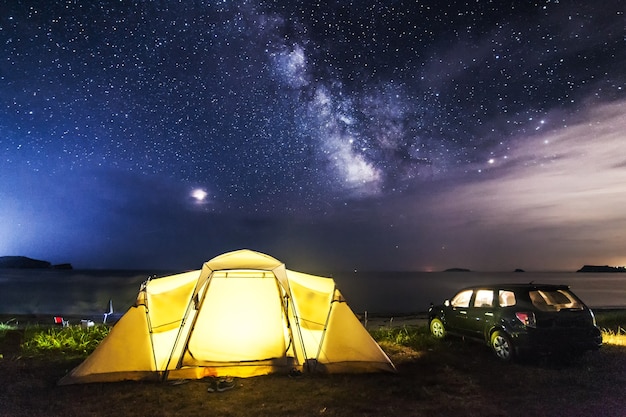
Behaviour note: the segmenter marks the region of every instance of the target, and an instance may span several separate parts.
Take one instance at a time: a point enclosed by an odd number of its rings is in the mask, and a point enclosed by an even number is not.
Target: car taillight
[[[530,327],[536,327],[536,321],[535,316],[533,312],[516,312],[516,318],[524,325]]]

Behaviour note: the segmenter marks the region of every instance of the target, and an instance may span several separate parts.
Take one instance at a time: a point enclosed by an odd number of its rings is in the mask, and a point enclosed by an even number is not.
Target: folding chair
[[[54,324],[61,325],[64,327],[70,326],[69,325],[69,320],[64,320],[63,317],[59,316],[54,316],[53,318]]]

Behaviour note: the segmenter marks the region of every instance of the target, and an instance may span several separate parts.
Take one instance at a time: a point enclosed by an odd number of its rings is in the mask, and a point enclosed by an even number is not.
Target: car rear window
[[[575,296],[566,290],[534,290],[529,292],[530,297],[534,306],[543,311],[558,311],[562,309],[583,309],[583,305],[579,302]]]

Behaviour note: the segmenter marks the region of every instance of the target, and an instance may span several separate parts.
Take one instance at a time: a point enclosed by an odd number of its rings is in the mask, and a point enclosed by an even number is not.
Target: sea
[[[600,309],[626,308],[626,273],[527,272],[424,272],[346,271],[321,275],[332,277],[348,304],[355,313],[386,316],[410,315],[427,311],[431,302],[436,304],[452,297],[460,288],[476,284],[533,282],[537,283],[566,284],[591,308]],[[0,269],[0,315],[44,315],[102,316],[111,300],[116,314],[121,314],[134,304],[142,283],[149,278],[156,278],[183,271],[94,270],[16,269]]]

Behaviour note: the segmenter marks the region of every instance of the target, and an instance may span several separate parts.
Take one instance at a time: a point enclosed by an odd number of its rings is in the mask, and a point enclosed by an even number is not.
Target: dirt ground
[[[389,353],[398,369],[397,373],[349,375],[305,375],[295,378],[282,375],[275,375],[238,379],[233,390],[221,393],[209,393],[207,380],[195,380],[179,385],[151,382],[126,382],[57,386],[58,380],[79,363],[80,359],[59,358],[46,360],[30,358],[0,359],[0,416],[47,416],[248,416],[252,417],[267,416],[467,416],[496,417],[581,416],[626,417],[626,348],[608,345],[597,352],[592,352],[572,363],[545,359],[508,364],[497,361],[485,345],[452,338],[423,353],[403,348]]]
[[[61,356],[43,359],[22,357],[18,338],[4,341],[15,344],[14,349],[0,359],[0,417],[147,416],[239,416],[245,417],[324,416],[360,417],[369,416],[539,417],[543,416],[594,417],[626,417],[626,347],[606,345],[573,361],[543,357],[512,363],[499,363],[485,344],[449,338],[421,351],[397,346],[383,346],[397,367],[397,373],[334,375],[305,374],[297,378],[280,375],[271,375],[236,380],[235,389],[221,393],[208,393],[208,380],[193,380],[180,385],[151,382],[124,382],[58,386],[57,381],[83,360]],[[369,330],[392,326],[423,326],[428,322],[425,313],[409,316],[360,318]],[[43,323],[49,323],[50,317],[40,317]]]

